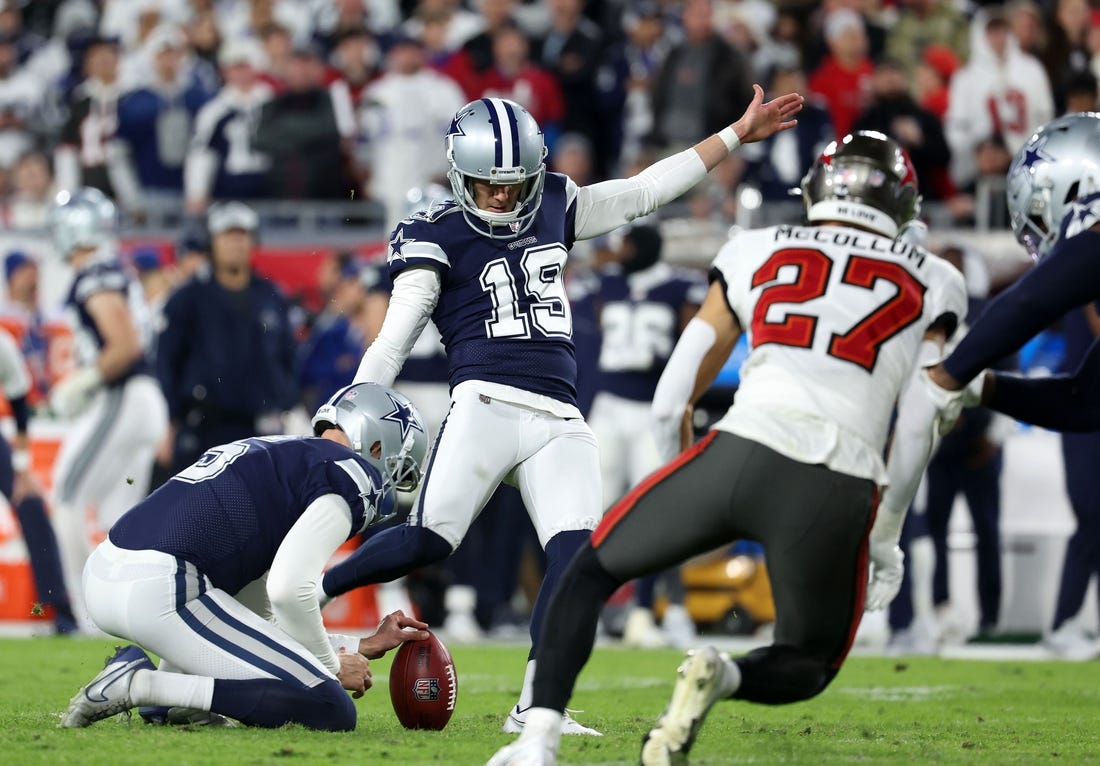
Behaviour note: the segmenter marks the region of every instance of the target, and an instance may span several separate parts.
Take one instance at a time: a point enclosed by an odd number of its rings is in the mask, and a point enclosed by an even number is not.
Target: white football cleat
[[[575,735],[602,736],[601,732],[592,728],[584,726],[572,718],[568,709],[563,715],[560,732],[564,735]],[[502,729],[505,733],[520,734],[524,732],[528,707],[521,711],[517,703],[510,712],[503,725]]]
[[[699,650],[688,652],[683,663],[678,668],[678,677],[670,702],[654,728],[644,738],[640,759],[641,766],[665,766],[687,764],[687,755],[710,708],[719,697],[723,658],[715,648],[709,646]]]
[[[65,728],[79,728],[88,726],[92,723],[120,713],[127,712],[134,706],[129,693],[132,679],[136,672],[143,669],[155,671],[157,667],[140,647],[130,645],[125,647],[119,647],[114,655],[108,659],[103,670],[73,697],[59,724]]]
[[[488,762],[486,766],[556,766],[556,743],[544,736],[521,736],[518,740],[498,750]]]

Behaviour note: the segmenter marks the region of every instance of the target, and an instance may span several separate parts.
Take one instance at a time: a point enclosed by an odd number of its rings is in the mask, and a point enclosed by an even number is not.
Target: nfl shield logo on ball
[[[420,678],[415,681],[413,692],[415,697],[418,701],[437,701],[440,695],[440,686],[438,678]]]

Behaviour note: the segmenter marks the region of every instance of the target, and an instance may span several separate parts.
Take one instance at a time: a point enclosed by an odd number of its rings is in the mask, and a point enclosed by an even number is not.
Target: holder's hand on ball
[[[429,636],[427,624],[414,618],[406,616],[402,611],[398,610],[386,616],[380,623],[375,633],[371,636],[361,639],[359,645],[359,653],[368,659],[379,659],[388,651],[399,646],[406,641],[415,640],[426,640]]]

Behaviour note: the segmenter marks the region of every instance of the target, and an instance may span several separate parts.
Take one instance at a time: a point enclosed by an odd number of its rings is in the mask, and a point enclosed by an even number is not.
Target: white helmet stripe
[[[500,131],[501,168],[512,168],[519,162],[514,149],[519,141],[515,131],[515,118],[510,118],[501,99],[493,98],[488,100],[496,116],[496,121]]]

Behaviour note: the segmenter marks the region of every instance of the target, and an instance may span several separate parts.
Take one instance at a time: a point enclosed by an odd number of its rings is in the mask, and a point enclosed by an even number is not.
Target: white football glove
[[[896,542],[871,540],[869,552],[871,561],[871,578],[867,589],[865,609],[869,611],[875,611],[883,609],[889,605],[899,592],[902,580],[904,555]]]
[[[97,367],[93,365],[78,370],[68,376],[55,385],[50,392],[49,401],[50,406],[54,413],[63,418],[71,418],[77,416],[87,408],[96,392],[103,382],[102,375]]]
[[[936,408],[937,414],[934,422],[939,435],[943,436],[951,431],[965,406],[973,406],[969,403],[974,398],[969,395],[969,387],[956,391],[945,389],[933,380],[927,371],[919,376],[925,392]]]
[[[904,556],[899,546],[900,536],[906,513],[893,511],[888,508],[880,506],[869,537],[870,578],[865,601],[865,609],[871,611],[883,609],[895,598],[900,589],[902,578]]]

